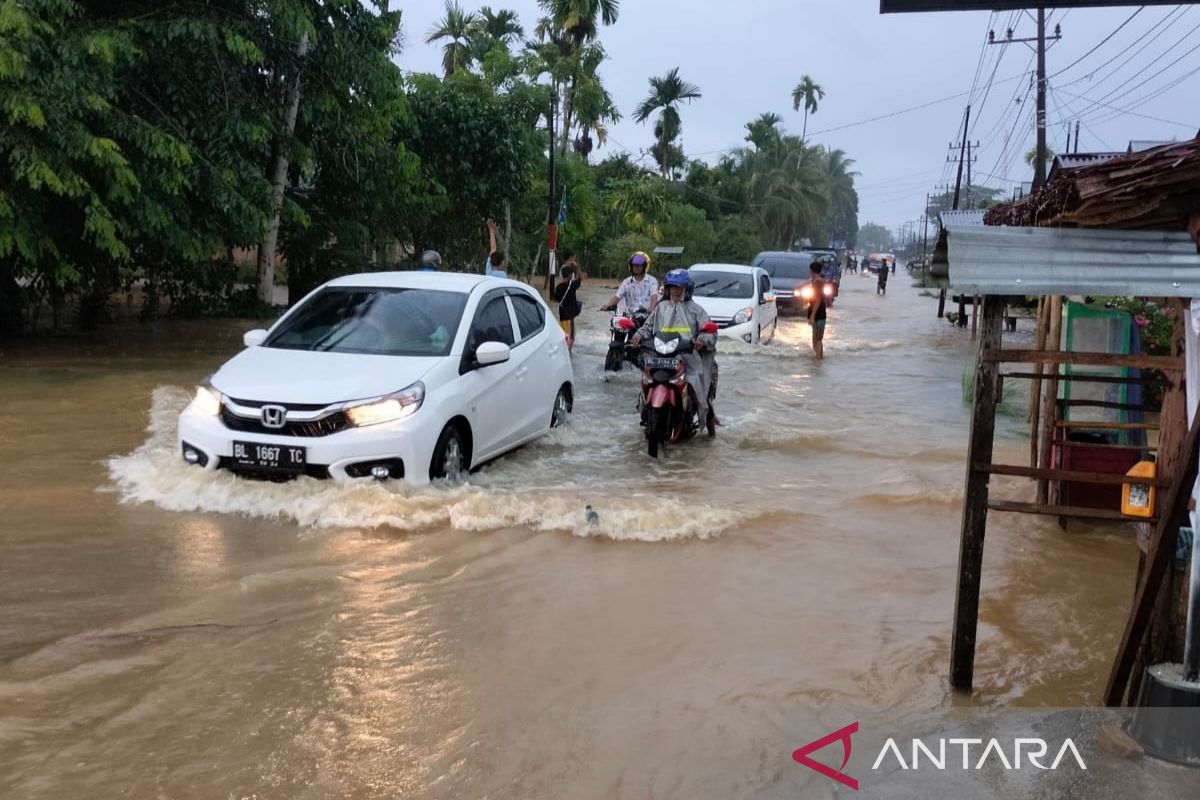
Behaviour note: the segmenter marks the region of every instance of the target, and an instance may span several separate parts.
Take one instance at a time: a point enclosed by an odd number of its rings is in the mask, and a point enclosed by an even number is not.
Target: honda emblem
[[[283,428],[286,422],[287,410],[284,406],[276,405],[264,405],[261,409],[261,419],[264,427],[275,429]]]

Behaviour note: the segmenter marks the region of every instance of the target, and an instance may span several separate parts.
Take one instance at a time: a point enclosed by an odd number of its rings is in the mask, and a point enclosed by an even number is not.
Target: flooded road
[[[1066,535],[1047,519],[995,514],[988,529],[975,697],[956,698],[946,684],[968,412],[961,385],[974,348],[969,336],[935,317],[935,305],[898,274],[882,299],[871,281],[849,274],[829,320],[824,363],[812,360],[806,324],[789,319],[769,347],[721,344],[720,431],[648,460],[634,408],[635,374],[603,379],[606,314],[586,312],[575,354],[577,410],[570,426],[473,474],[467,487],[420,489],[364,483],[253,483],[187,468],[175,453],[174,420],[197,382],[238,349],[245,324],[220,321],[113,327],[93,338],[8,344],[0,359],[0,797],[330,798],[597,798],[798,796],[782,771],[795,742],[784,720],[796,708],[937,708],[955,704],[1067,706],[1097,703],[1131,595],[1137,548],[1122,528],[1074,528]],[[998,421],[997,459],[1023,464],[1028,449],[1020,410]],[[994,483],[997,496],[1022,497],[1031,487],[1018,480]],[[600,525],[584,526],[584,504],[597,508]],[[606,292],[588,289],[592,309]]]

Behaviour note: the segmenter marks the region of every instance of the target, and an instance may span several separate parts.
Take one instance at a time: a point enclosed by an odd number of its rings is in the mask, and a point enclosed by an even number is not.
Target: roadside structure
[[[1158,503],[1140,561],[1137,591],[1104,696],[1107,705],[1120,705],[1135,695],[1141,665],[1178,657],[1183,641],[1182,597],[1187,583],[1172,565],[1178,531],[1189,523],[1189,500],[1195,494],[1200,387],[1200,304],[1190,300],[1200,296],[1200,136],[1190,140],[1072,166],[1062,163],[1041,189],[1020,200],[988,210],[984,226],[948,224],[942,268],[955,292],[980,297],[982,310],[963,505],[956,611],[951,656],[951,682],[957,690],[972,688],[983,547],[989,511],[1028,513],[1066,519],[1131,520],[1118,509],[1063,503],[1064,490],[1083,485],[1116,486],[1127,482],[1123,471],[1071,469],[1062,459],[1071,431],[1081,429],[1143,433],[1155,443],[1100,446],[1156,451]],[[1167,355],[1062,349],[1063,297],[1078,295],[1153,298],[1173,316],[1174,328]],[[1031,381],[1029,465],[993,464],[995,416],[1005,379]],[[1028,350],[1001,347],[1001,322],[1007,296],[1040,296],[1035,346]],[[1140,403],[1074,399],[1060,388],[1077,383],[1141,385],[1162,381],[1162,403],[1157,410]],[[989,499],[990,475],[1027,477],[1037,481],[1036,496],[1030,503]],[[1158,412],[1158,420],[1093,422],[1071,419],[1071,409],[1082,406],[1120,411]],[[1073,369],[1082,366],[1112,368],[1107,374],[1080,374]],[[1032,369],[1013,371],[1014,364],[1032,364]]]

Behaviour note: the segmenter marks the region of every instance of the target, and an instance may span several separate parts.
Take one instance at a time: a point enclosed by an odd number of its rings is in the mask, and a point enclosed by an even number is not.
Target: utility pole
[[[963,172],[967,143],[967,137],[971,106],[967,105],[964,119],[962,140],[961,138],[957,173],[953,201],[953,210],[959,210],[960,196],[962,185]]]
[[[1046,180],[1045,165],[1047,152],[1046,139],[1046,61],[1047,41],[1054,42],[1061,40],[1061,26],[1056,25],[1053,36],[1047,37],[1045,29],[1045,7],[1038,7],[1037,18],[1038,29],[1036,37],[1022,38],[1014,38],[1012,29],[1008,29],[1004,39],[996,41],[994,31],[989,31],[989,45],[1006,45],[1016,43],[1036,43],[1037,64],[1036,123],[1037,142],[1035,155],[1033,188],[1037,190]]]
[[[1078,119],[1075,123],[1075,135],[1073,152],[1078,155],[1079,149],[1079,142],[1080,122]]]
[[[548,183],[549,187],[548,200],[547,237],[548,264],[545,287],[548,297],[552,289],[556,269],[557,225],[555,156],[556,144],[556,122],[558,101],[557,86],[552,84],[550,101],[549,126],[549,168]]]
[[[1046,62],[1045,9],[1040,6],[1037,11],[1038,32],[1037,51],[1037,150],[1035,159],[1034,189],[1039,188],[1044,184],[1046,176],[1045,171],[1045,164],[1047,151],[1046,144]]]

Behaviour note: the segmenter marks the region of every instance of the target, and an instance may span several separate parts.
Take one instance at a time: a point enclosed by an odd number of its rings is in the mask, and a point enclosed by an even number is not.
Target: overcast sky
[[[601,40],[609,55],[601,75],[625,118],[612,128],[607,146],[594,153],[593,160],[625,150],[638,159],[652,142],[652,126],[632,123],[629,113],[648,92],[648,78],[678,66],[684,78],[700,86],[703,98],[682,109],[684,150],[691,156],[714,162],[723,151],[743,145],[744,124],[766,110],[780,114],[789,132],[800,133],[803,114],[792,111],[790,93],[803,74],[810,74],[827,94],[809,123],[809,140],[843,150],[857,163],[861,224],[874,221],[895,228],[920,217],[926,192],[955,178],[946,145],[959,137],[964,107],[974,86],[971,139],[980,141],[974,182],[1011,190],[1032,175],[1022,157],[1034,144],[1033,51],[1023,44],[985,47],[989,26],[1002,38],[1012,19],[1016,38],[1036,35],[1036,23],[1022,12],[879,15],[877,0],[691,0],[621,0],[618,23],[602,30]],[[1131,139],[1165,140],[1191,138],[1200,124],[1200,6],[1150,6],[1139,12],[1132,7],[1051,11],[1049,29],[1061,22],[1063,39],[1049,50],[1048,142],[1056,152],[1066,149],[1066,123],[1081,119],[1080,151],[1123,149]],[[424,41],[445,9],[440,0],[401,1],[406,45],[397,62],[407,71],[440,72],[440,47]],[[539,15],[536,0],[490,0],[491,7],[517,10],[529,36]],[[927,107],[875,121],[865,121],[938,100]],[[463,8],[474,11],[485,2],[464,0]],[[1103,45],[1096,47],[1125,22],[1125,26]]]

